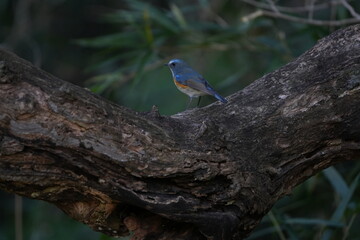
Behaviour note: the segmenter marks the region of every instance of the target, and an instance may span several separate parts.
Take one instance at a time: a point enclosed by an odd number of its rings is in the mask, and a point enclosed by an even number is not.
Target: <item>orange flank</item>
[[[177,87],[186,88],[187,88],[189,87],[180,83],[174,79],[174,82]]]
[[[175,84],[178,89],[179,90],[184,93],[188,95],[188,96],[192,98],[193,97],[197,97],[205,95],[210,93],[208,93],[203,91],[197,90],[193,88],[186,85],[180,83],[174,79],[173,79]],[[190,80],[191,82],[191,79],[187,80],[189,81]]]

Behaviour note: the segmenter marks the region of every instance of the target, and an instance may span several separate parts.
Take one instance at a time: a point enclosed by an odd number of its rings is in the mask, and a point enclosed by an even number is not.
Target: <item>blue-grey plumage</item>
[[[175,84],[180,91],[186,94],[190,97],[190,103],[193,97],[199,97],[205,95],[211,95],[223,103],[227,103],[227,100],[217,93],[210,85],[203,76],[190,67],[186,62],[180,59],[172,59],[165,65],[169,67],[172,73]]]

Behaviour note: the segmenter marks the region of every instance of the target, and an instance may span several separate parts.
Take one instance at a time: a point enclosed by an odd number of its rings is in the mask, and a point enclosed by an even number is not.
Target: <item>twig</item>
[[[352,6],[345,0],[331,0],[329,3],[315,4],[316,0],[310,0],[302,7],[285,7],[276,5],[273,0],[266,0],[267,3],[261,2],[254,0],[243,0],[243,2],[247,3],[255,7],[260,9],[261,13],[257,11],[249,15],[242,18],[243,21],[248,21],[252,19],[256,18],[260,16],[268,16],[276,18],[279,18],[296,22],[320,26],[325,26],[334,27],[343,25],[356,23],[360,22],[360,14],[356,12]],[[339,5],[344,6],[350,13],[354,18],[343,19],[341,20],[336,20],[336,9]],[[330,20],[322,20],[314,19],[314,15],[316,10],[326,9],[326,8],[330,10]],[[286,13],[302,13],[304,12],[308,12],[308,17],[306,19],[300,16],[293,16]]]
[[[241,20],[243,22],[248,22],[261,16],[263,16],[263,12],[262,10],[258,10],[252,13],[242,17]]]
[[[256,18],[260,16],[266,16],[283,19],[291,21],[305,24],[309,24],[319,26],[330,26],[332,27],[345,25],[359,23],[360,21],[359,19],[351,18],[339,20],[325,20],[307,19],[293,16],[284,14],[282,13],[275,13],[271,11],[261,10],[257,10],[252,17],[252,19]],[[249,20],[249,15],[248,18]]]
[[[357,215],[358,214],[353,214],[350,219],[349,223],[345,226],[343,235],[342,240],[346,240],[349,234],[350,229],[352,226],[355,219]]]
[[[293,13],[300,13],[307,12],[312,9],[313,10],[315,11],[325,9],[329,7],[329,5],[337,5],[341,4],[340,1],[337,0],[337,1],[318,4],[311,7],[312,6],[307,5],[300,7],[292,7],[276,6],[276,7],[280,12]],[[242,0],[242,1],[258,8],[269,10],[272,10],[270,6],[268,4],[255,1],[256,0]]]
[[[359,19],[360,19],[360,16],[353,8],[346,0],[340,0],[342,4],[350,13],[354,18]]]
[[[18,195],[15,195],[15,239],[18,240],[23,240],[23,226],[22,209],[23,211],[22,197]]]
[[[311,20],[313,19],[314,11],[314,5],[316,0],[310,0],[309,8],[310,7],[308,14],[308,19]]]
[[[279,11],[276,6],[272,0],[266,0],[270,6],[273,11],[277,13],[279,13]]]
[[[336,17],[336,12],[337,14],[336,7],[332,5],[331,4],[330,11],[330,21],[335,21]],[[334,31],[334,26],[329,26],[329,28],[330,32]],[[335,0],[330,0],[333,1]]]

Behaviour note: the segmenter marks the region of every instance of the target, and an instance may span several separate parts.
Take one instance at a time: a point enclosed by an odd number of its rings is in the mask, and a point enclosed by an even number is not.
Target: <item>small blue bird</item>
[[[223,103],[227,103],[227,100],[218,94],[210,85],[203,76],[194,70],[184,61],[180,59],[173,59],[164,65],[169,67],[172,73],[173,79],[176,86],[180,91],[188,95],[190,98],[187,108],[189,107],[191,102],[194,97],[199,97],[206,95],[211,95]]]

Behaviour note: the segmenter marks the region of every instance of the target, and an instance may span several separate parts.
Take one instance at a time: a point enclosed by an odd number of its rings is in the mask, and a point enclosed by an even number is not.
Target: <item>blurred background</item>
[[[242,89],[258,78],[291,61],[316,44],[317,40],[340,28],[360,22],[360,1],[350,0],[188,0],[181,1],[151,0],[101,0],[0,0],[0,47],[5,48],[28,60],[37,66],[62,79],[87,88],[119,104],[138,111],[149,111],[153,105],[158,105],[161,114],[170,115],[184,110],[189,98],[177,90],[172,81],[170,70],[162,65],[171,58],[182,58],[202,74],[222,96],[227,96]],[[327,169],[298,186],[291,195],[280,200],[248,239],[360,239],[360,191],[358,186],[360,162],[355,160]],[[12,194],[0,191],[0,240],[26,240],[69,239],[104,240],[112,238],[96,233],[86,226],[73,220],[49,203],[19,197]],[[211,97],[203,97],[201,107],[215,101]]]

